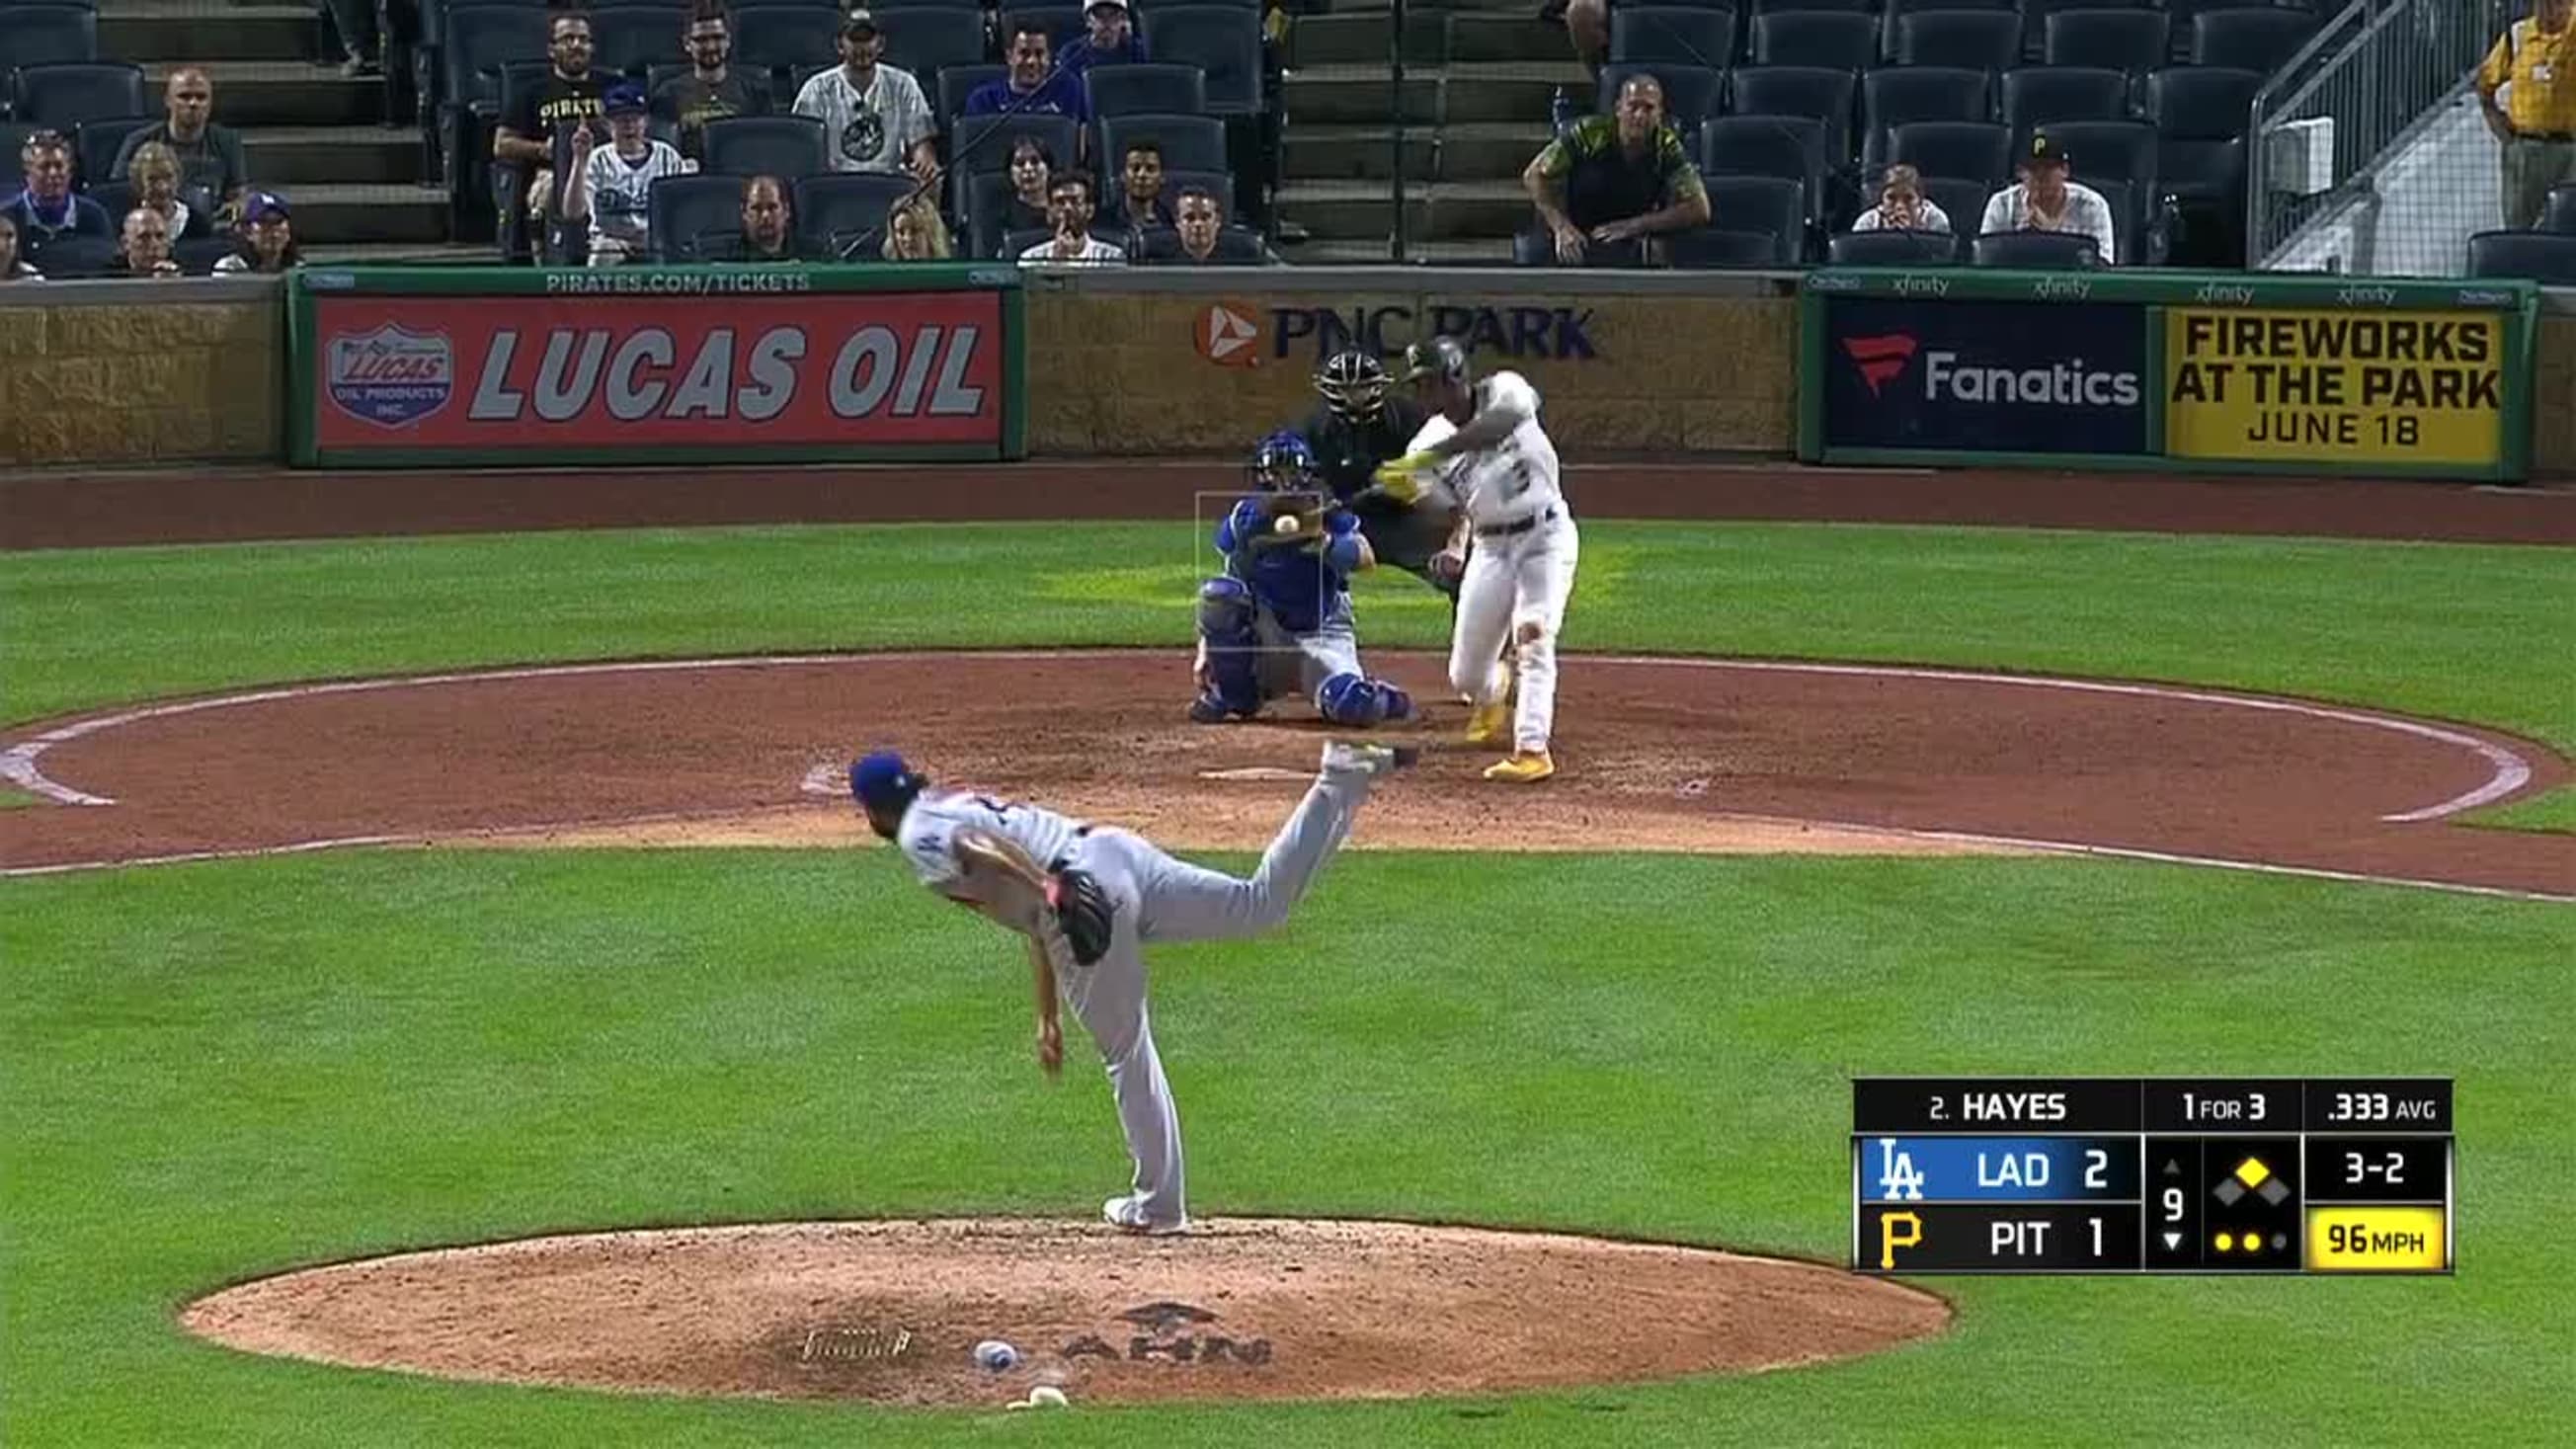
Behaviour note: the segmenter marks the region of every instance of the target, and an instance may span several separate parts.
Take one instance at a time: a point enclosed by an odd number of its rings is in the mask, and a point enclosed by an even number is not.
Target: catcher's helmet
[[[1334,415],[1358,421],[1370,421],[1382,411],[1389,378],[1378,357],[1364,350],[1348,349],[1331,355],[1315,372],[1312,383]]]
[[[1435,335],[1427,340],[1409,345],[1404,355],[1403,376],[1408,383],[1435,376],[1445,382],[1464,384],[1470,379],[1470,369],[1466,350],[1454,339],[1445,335]]]
[[[1264,437],[1257,445],[1247,466],[1247,471],[1254,488],[1266,492],[1302,491],[1312,488],[1319,466],[1312,448],[1299,433],[1283,430]]]

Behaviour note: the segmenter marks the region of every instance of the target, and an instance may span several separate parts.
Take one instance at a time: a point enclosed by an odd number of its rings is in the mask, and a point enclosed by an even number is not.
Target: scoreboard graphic
[[[2220,1078],[1862,1078],[1854,1080],[1852,1268],[1865,1274],[2447,1274],[2453,1272],[2453,1083],[2450,1078],[2258,1079]]]

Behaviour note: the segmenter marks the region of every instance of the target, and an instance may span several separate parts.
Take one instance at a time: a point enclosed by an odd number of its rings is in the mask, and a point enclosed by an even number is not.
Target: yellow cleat
[[[1512,711],[1512,694],[1516,679],[1510,665],[1505,663],[1506,689],[1494,704],[1480,706],[1469,700],[1471,712],[1464,738],[1467,743],[1474,745],[1490,745],[1506,739]]]
[[[1516,750],[1510,757],[1487,768],[1484,772],[1484,779],[1512,783],[1533,783],[1550,777],[1556,771],[1551,758],[1545,751],[1527,752]]]

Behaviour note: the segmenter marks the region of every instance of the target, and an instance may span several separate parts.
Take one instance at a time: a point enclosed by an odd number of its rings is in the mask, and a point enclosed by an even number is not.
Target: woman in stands
[[[880,255],[887,261],[945,261],[953,256],[952,240],[944,221],[928,193],[917,193],[889,208]]]
[[[18,281],[43,281],[42,273],[21,260],[19,254],[19,232],[15,219],[4,213],[0,213],[0,284]]]
[[[1049,228],[1048,195],[1056,163],[1049,147],[1035,137],[1021,136],[1014,143],[1009,164],[1011,195],[1000,229],[1005,236],[1018,231]]]
[[[1953,226],[1945,211],[1923,194],[1920,175],[1916,167],[1902,163],[1889,166],[1884,172],[1879,204],[1855,219],[1852,231],[1915,231],[1949,235]]]
[[[250,273],[281,273],[301,264],[300,250],[293,234],[291,216],[286,201],[271,192],[253,191],[245,199],[237,249],[215,262],[214,271],[219,274]]]
[[[134,205],[157,212],[165,221],[171,241],[198,239],[212,233],[212,218],[193,209],[181,197],[183,170],[176,151],[166,143],[155,141],[139,146],[131,159],[126,178],[134,189]]]

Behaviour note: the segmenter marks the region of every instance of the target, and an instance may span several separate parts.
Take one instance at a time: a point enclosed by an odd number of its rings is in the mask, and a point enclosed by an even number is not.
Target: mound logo
[[[1887,384],[1899,376],[1918,349],[1918,340],[1911,335],[1899,333],[1878,337],[1850,337],[1843,339],[1844,350],[1856,366],[1873,397],[1881,396]]]
[[[331,336],[324,350],[324,388],[335,407],[352,418],[386,429],[406,428],[440,412],[454,392],[454,357],[447,335],[414,333],[396,324],[387,324],[362,334]]]
[[[1220,1316],[1211,1310],[1176,1301],[1158,1300],[1124,1310],[1116,1316],[1129,1325],[1124,1350],[1099,1334],[1084,1334],[1065,1343],[1059,1353],[1066,1359],[1089,1357],[1136,1362],[1161,1361],[1177,1365],[1204,1366],[1226,1364],[1256,1367],[1272,1362],[1273,1344],[1269,1338],[1238,1338],[1212,1328]]]
[[[1210,305],[1200,321],[1195,338],[1199,354],[1208,361],[1223,367],[1242,368],[1257,366],[1260,361],[1260,328],[1253,318],[1253,309],[1238,304],[1218,303]]]

